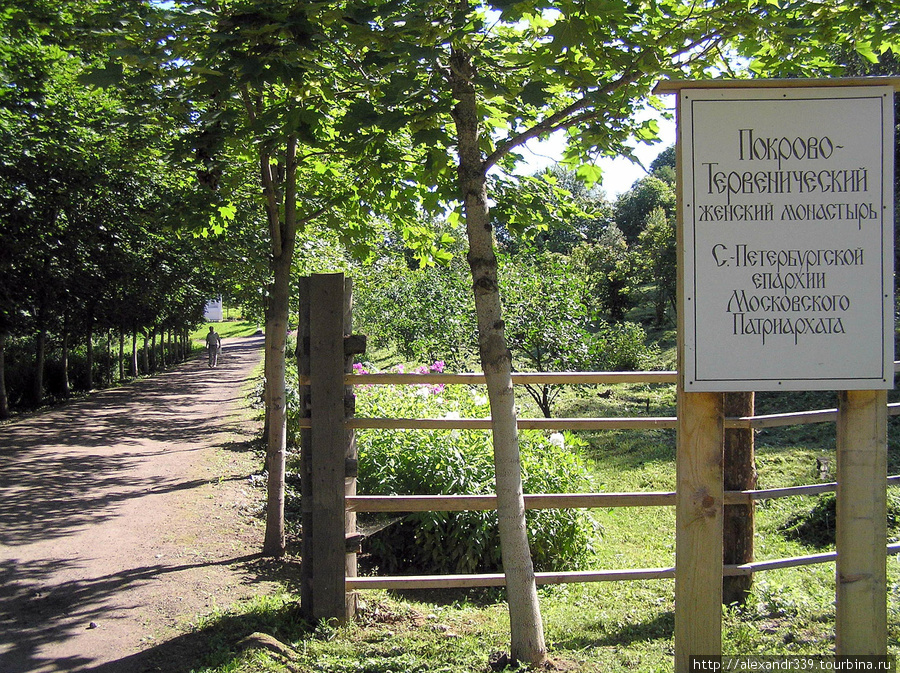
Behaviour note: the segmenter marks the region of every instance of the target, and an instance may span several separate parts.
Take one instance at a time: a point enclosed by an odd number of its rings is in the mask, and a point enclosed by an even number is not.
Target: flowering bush
[[[495,489],[493,454],[489,432],[462,430],[413,431],[407,430],[368,430],[356,432],[359,455],[359,493],[372,495],[493,494]],[[412,513],[369,537],[364,547],[369,562],[383,572],[452,573],[490,572],[502,570],[496,511]],[[412,418],[480,418],[489,417],[488,398],[479,387],[458,385],[424,385],[416,386],[357,386],[357,416],[371,417]],[[559,570],[581,568],[590,554],[595,529],[589,516],[580,510],[535,510],[527,513],[527,524],[536,570]],[[570,451],[548,440],[541,432],[523,431],[519,434],[525,493],[557,493],[585,491],[591,487],[587,470]],[[443,362],[436,362],[430,367],[418,367],[418,373],[443,371]],[[367,369],[360,364],[356,370],[362,373]]]

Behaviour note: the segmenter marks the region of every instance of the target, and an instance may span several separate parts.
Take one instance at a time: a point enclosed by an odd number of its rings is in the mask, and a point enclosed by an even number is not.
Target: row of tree
[[[361,253],[393,232],[423,260],[441,260],[450,236],[436,234],[431,222],[464,218],[481,365],[485,373],[492,413],[501,544],[510,605],[513,659],[539,663],[546,653],[525,526],[509,346],[500,298],[495,226],[515,233],[540,227],[547,207],[570,208],[563,189],[548,177],[520,180],[512,174],[525,142],[560,131],[569,141],[564,160],[586,181],[598,178],[593,156],[630,154],[629,138],[653,139],[655,122],[637,120],[636,111],[659,103],[649,94],[659,77],[708,77],[748,65],[754,74],[800,75],[837,73],[827,46],[838,42],[871,59],[898,47],[894,3],[733,0],[701,4],[680,0],[503,0],[435,2],[423,0],[330,0],[302,3],[268,0],[71,1],[9,0],[0,11],[1,28],[14,39],[3,45],[3,110],[22,124],[2,120],[16,141],[43,134],[58,150],[46,165],[54,171],[72,157],[88,171],[90,185],[118,184],[103,199],[94,192],[67,204],[55,174],[38,200],[12,179],[2,216],[20,211],[15,240],[37,252],[34,263],[20,265],[18,252],[4,259],[3,272],[40,274],[54,265],[40,255],[42,235],[61,251],[75,244],[103,250],[104,238],[64,240],[62,234],[77,229],[121,235],[122,245],[106,245],[111,255],[172,223],[197,232],[224,231],[231,245],[248,247],[221,254],[222,262],[244,260],[240,275],[265,282],[269,497],[264,552],[278,556],[284,552],[285,339],[298,233],[315,224],[333,229],[344,243]],[[76,114],[32,130],[35,108],[44,106],[42,87],[58,70],[73,69],[59,96],[82,96],[96,106],[86,120]],[[5,291],[2,334],[23,317],[18,291]],[[205,191],[192,190],[180,179],[188,165]],[[94,278],[87,250],[70,263],[85,266],[85,283]],[[40,330],[40,296],[24,314]],[[6,157],[5,166],[19,166],[27,147]],[[122,124],[124,137],[114,133],[106,120]],[[91,83],[104,89],[82,90],[75,83]],[[18,288],[18,274],[2,287]]]
[[[201,251],[192,240],[177,233],[184,223],[202,211],[189,177],[173,169],[169,161],[171,126],[158,123],[144,106],[149,97],[137,86],[114,92],[84,85],[91,55],[74,47],[74,17],[57,10],[42,12],[40,2],[36,8],[5,7],[0,16],[4,44],[0,49],[0,221],[0,419],[9,415],[9,405],[4,373],[5,345],[9,340],[26,339],[34,345],[30,403],[39,404],[45,396],[45,363],[49,348],[55,348],[62,363],[62,394],[67,396],[70,386],[68,367],[70,350],[80,344],[87,356],[86,377],[76,385],[88,389],[94,387],[92,362],[94,336],[111,330],[132,337],[132,374],[139,370],[134,342],[138,333],[153,341],[161,332],[179,332],[197,323],[211,288]],[[65,35],[73,35],[73,43],[64,48]]]

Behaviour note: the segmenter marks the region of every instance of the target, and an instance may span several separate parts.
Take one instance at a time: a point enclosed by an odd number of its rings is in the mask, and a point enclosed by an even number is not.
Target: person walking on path
[[[209,328],[209,332],[206,337],[206,344],[208,351],[208,366],[212,368],[216,367],[218,363],[218,356],[221,349],[221,338],[212,325]]]

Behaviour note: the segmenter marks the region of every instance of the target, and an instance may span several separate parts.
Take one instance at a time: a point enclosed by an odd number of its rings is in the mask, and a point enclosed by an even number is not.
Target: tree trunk
[[[120,327],[118,334],[118,377],[120,382],[125,380],[124,359],[124,346],[125,336],[124,329]]]
[[[151,374],[150,363],[150,352],[149,333],[144,333],[144,339],[143,348],[141,356],[144,374]]]
[[[46,349],[47,331],[45,327],[41,326],[36,337],[35,362],[35,373],[32,393],[33,401],[36,405],[40,405],[43,400],[44,373],[46,354]]]
[[[89,392],[94,387],[93,380],[94,349],[93,338],[93,320],[90,316],[89,319],[86,339],[87,351],[87,360],[86,365],[87,369],[86,380],[86,387]]]
[[[297,139],[289,136],[285,158],[284,220],[280,220],[276,186],[268,153],[262,150],[260,167],[267,204],[271,241],[271,268],[272,280],[266,316],[265,347],[266,414],[268,431],[267,438],[267,457],[268,479],[266,528],[263,549],[264,555],[280,557],[285,553],[284,488],[286,452],[286,404],[285,359],[290,297],[290,274],[296,234],[296,164]]]
[[[139,375],[138,353],[137,338],[138,333],[136,329],[132,333],[131,358],[131,366],[132,376],[136,379]]]
[[[8,337],[6,333],[0,333],[0,419],[7,419],[9,416],[8,396],[5,381],[5,346]]]
[[[753,429],[725,429],[724,438],[724,490],[751,490],[757,487],[757,475],[755,466]],[[723,523],[724,527],[724,564],[740,564],[753,562],[754,556],[754,530],[755,508],[752,504],[728,505],[724,507]],[[751,588],[753,579],[752,575],[723,577],[723,604],[744,604]],[[726,417],[752,416],[754,412],[754,392],[725,393],[724,412]]]
[[[470,54],[454,48],[450,61],[451,82],[456,103],[453,114],[457,132],[459,161],[458,172],[459,186],[465,214],[469,249],[467,257],[472,274],[481,362],[486,381],[491,411],[501,555],[505,574],[511,633],[511,659],[538,665],[546,660],[546,649],[533,565],[527,534],[514,394],[511,373],[511,355],[507,345],[501,309],[497,267],[486,187],[486,170],[479,146],[479,132],[474,81],[475,71]]]
[[[106,372],[105,383],[106,387],[111,387],[113,382],[112,350],[112,330],[107,327],[106,340]]]
[[[70,348],[69,343],[70,339],[69,318],[67,310],[64,315],[62,339],[62,374],[63,378],[62,387],[62,393],[64,398],[68,398],[70,394],[69,365],[69,354]]]

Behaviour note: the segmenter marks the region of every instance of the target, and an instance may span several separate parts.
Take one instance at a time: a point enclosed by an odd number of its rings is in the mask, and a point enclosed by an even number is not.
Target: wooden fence
[[[395,513],[488,510],[496,509],[496,495],[397,495],[391,496],[351,495],[344,498],[346,511],[357,513]],[[525,494],[526,509],[605,508],[625,507],[676,506],[676,492],[549,494]],[[503,586],[503,574],[370,577],[347,577],[345,589],[422,589]],[[676,429],[676,417],[607,417],[603,418],[552,418],[518,419],[519,429],[571,430]],[[644,383],[675,384],[676,372],[644,372],[531,373],[513,375],[514,384],[534,383],[599,384]],[[344,422],[347,429],[470,430],[490,430],[490,419],[402,418],[351,418]],[[456,374],[370,373],[366,374],[347,374],[344,378],[345,385],[470,385],[484,383],[484,375],[468,373]],[[675,567],[658,568],[536,573],[538,584],[546,584],[673,578]],[[725,418],[725,428],[761,429],[837,421],[837,408],[780,414]],[[748,504],[761,500],[836,492],[837,482],[794,487],[725,492],[724,504]],[[746,575],[761,571],[815,564],[834,561],[836,552],[724,566],[724,575]],[[889,415],[900,415],[900,402],[887,405]],[[889,553],[900,554],[899,543],[887,546]],[[900,485],[900,474],[888,478],[888,484]],[[307,420],[301,427],[312,427]]]
[[[356,513],[485,510],[496,509],[495,495],[464,495],[374,496],[356,494],[356,457],[354,431],[362,429],[408,429],[413,430],[490,429],[490,419],[424,418],[354,418],[353,385],[392,385],[483,384],[483,374],[403,374],[396,373],[350,374],[350,354],[362,350],[361,340],[349,331],[349,286],[340,275],[305,278],[301,295],[308,303],[301,311],[313,326],[321,319],[343,320],[343,328],[331,328],[331,340],[343,338],[343,346],[325,346],[322,337],[302,330],[298,346],[300,381],[308,414],[302,421],[304,462],[302,480],[309,488],[303,492],[303,608],[307,617],[349,619],[354,613],[357,589],[421,589],[502,586],[505,582],[503,574],[372,577],[357,577],[355,555],[361,538],[356,529]],[[537,494],[525,495],[526,508],[599,508],[645,506],[678,506],[677,492],[646,492],[642,493]],[[678,429],[677,417],[630,417],[626,418],[590,418],[518,419],[520,429],[568,430]],[[627,383],[676,384],[676,372],[514,373],[512,383],[577,384],[607,385]],[[537,573],[538,584],[675,578],[675,567],[655,568]],[[840,421],[838,408],[781,414],[724,418],[724,428],[760,429],[814,423]],[[702,572],[730,576],[836,561],[837,551],[806,556],[719,566],[707,560]],[[720,504],[748,504],[762,499],[821,494],[838,490],[838,482],[797,487],[724,492]],[[887,404],[889,415],[900,415],[900,404]],[[889,554],[900,554],[900,543],[886,547]],[[900,475],[887,478],[889,484],[900,484]],[[315,489],[328,489],[327,497],[317,493]],[[328,309],[328,301],[339,302]]]

